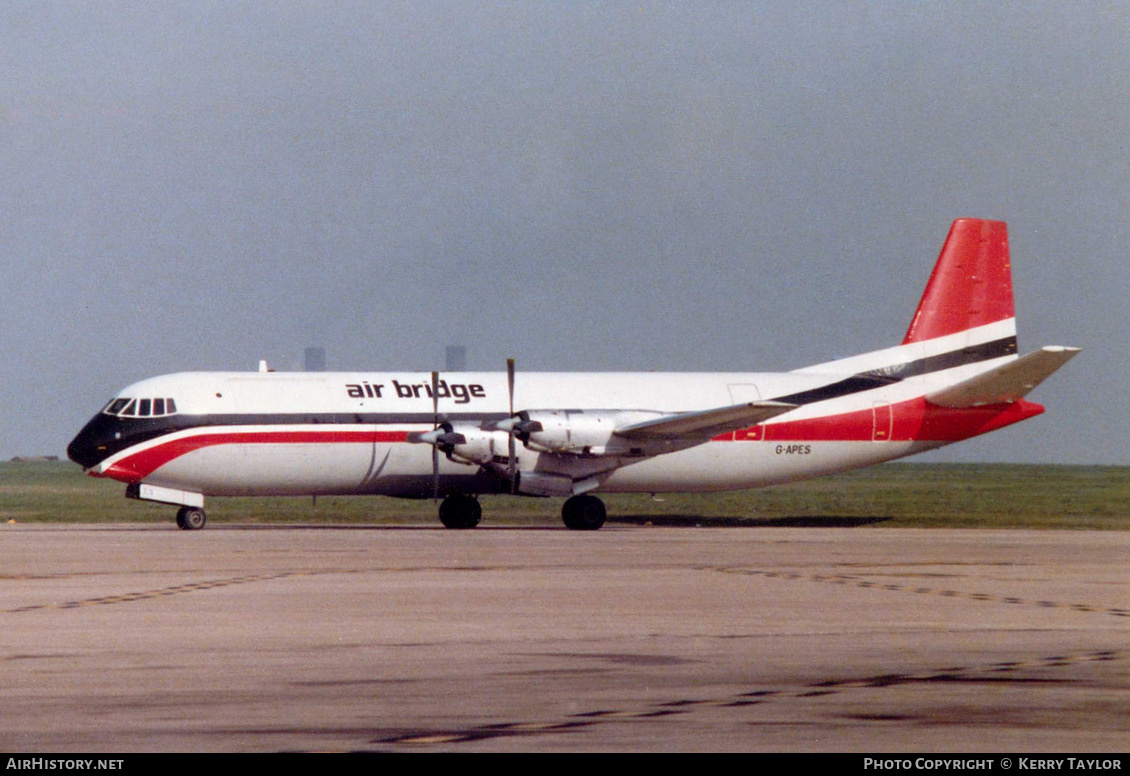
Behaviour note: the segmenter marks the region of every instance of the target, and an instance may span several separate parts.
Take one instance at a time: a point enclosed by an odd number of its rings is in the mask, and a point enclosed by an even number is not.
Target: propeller
[[[435,434],[439,428],[438,397],[438,371],[431,371],[431,390],[433,401],[433,434]],[[433,491],[433,501],[438,503],[439,489],[439,450],[438,445],[433,442],[432,447]]]
[[[508,474],[512,496],[517,493],[517,471],[515,430],[513,421],[514,417],[515,359],[507,358],[507,371],[510,420],[508,434]]]

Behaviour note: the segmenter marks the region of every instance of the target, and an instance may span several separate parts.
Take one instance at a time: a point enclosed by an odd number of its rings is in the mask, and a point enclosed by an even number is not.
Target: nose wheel
[[[206,512],[201,508],[185,506],[178,510],[176,517],[176,523],[178,527],[184,530],[199,530],[205,527],[206,521]]]

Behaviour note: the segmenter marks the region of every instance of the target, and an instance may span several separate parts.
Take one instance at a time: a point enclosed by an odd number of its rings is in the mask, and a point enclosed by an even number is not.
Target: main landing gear
[[[206,514],[204,510],[200,508],[186,506],[179,509],[176,516],[176,523],[178,527],[184,530],[199,530],[205,527],[206,521]]]
[[[439,516],[442,523],[446,528],[455,529],[468,529],[476,527],[481,519],[481,507],[477,499],[465,494],[458,493],[448,496],[441,504],[439,510]]]
[[[563,521],[568,528],[575,530],[598,530],[604,524],[606,517],[606,511],[605,506],[599,498],[589,495],[578,495],[570,498],[563,504],[562,515]]]
[[[599,498],[589,495],[579,495],[569,498],[564,504],[562,510],[562,519],[567,528],[575,530],[596,530],[602,527],[606,519],[606,507]],[[467,494],[452,494],[444,499],[439,508],[439,517],[444,526],[451,529],[470,529],[478,525],[481,519],[481,507],[477,499]],[[181,518],[178,513],[178,526]]]

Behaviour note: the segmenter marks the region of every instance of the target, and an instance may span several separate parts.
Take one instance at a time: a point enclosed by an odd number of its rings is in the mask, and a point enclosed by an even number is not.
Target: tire
[[[207,519],[205,511],[203,509],[191,507],[182,507],[177,513],[176,520],[178,527],[184,530],[199,530],[204,528]]]
[[[606,519],[606,511],[605,506],[599,498],[589,495],[578,495],[568,499],[562,507],[562,519],[567,528],[574,530],[597,530],[602,527]]]
[[[439,508],[439,517],[442,524],[448,529],[470,529],[476,527],[481,519],[481,507],[478,501],[474,497],[464,494],[454,494],[444,499]]]

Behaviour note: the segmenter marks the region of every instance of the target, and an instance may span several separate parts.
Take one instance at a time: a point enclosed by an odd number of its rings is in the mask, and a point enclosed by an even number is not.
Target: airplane
[[[145,379],[121,390],[80,432],[68,447],[68,456],[94,476],[125,482],[127,497],[179,506],[175,522],[185,530],[205,526],[204,496],[376,495],[435,500],[444,527],[471,529],[481,521],[480,494],[566,497],[561,514],[567,528],[593,531],[605,524],[606,508],[596,493],[714,491],[756,488],[840,472],[904,457],[977,436],[1041,414],[1045,409],[1024,396],[1080,351],[1056,345],[1018,356],[1007,226],[999,221],[960,218],[954,222],[906,334],[900,345],[782,373],[517,373],[511,359],[505,373],[376,372],[312,373],[250,372],[188,372]]]

